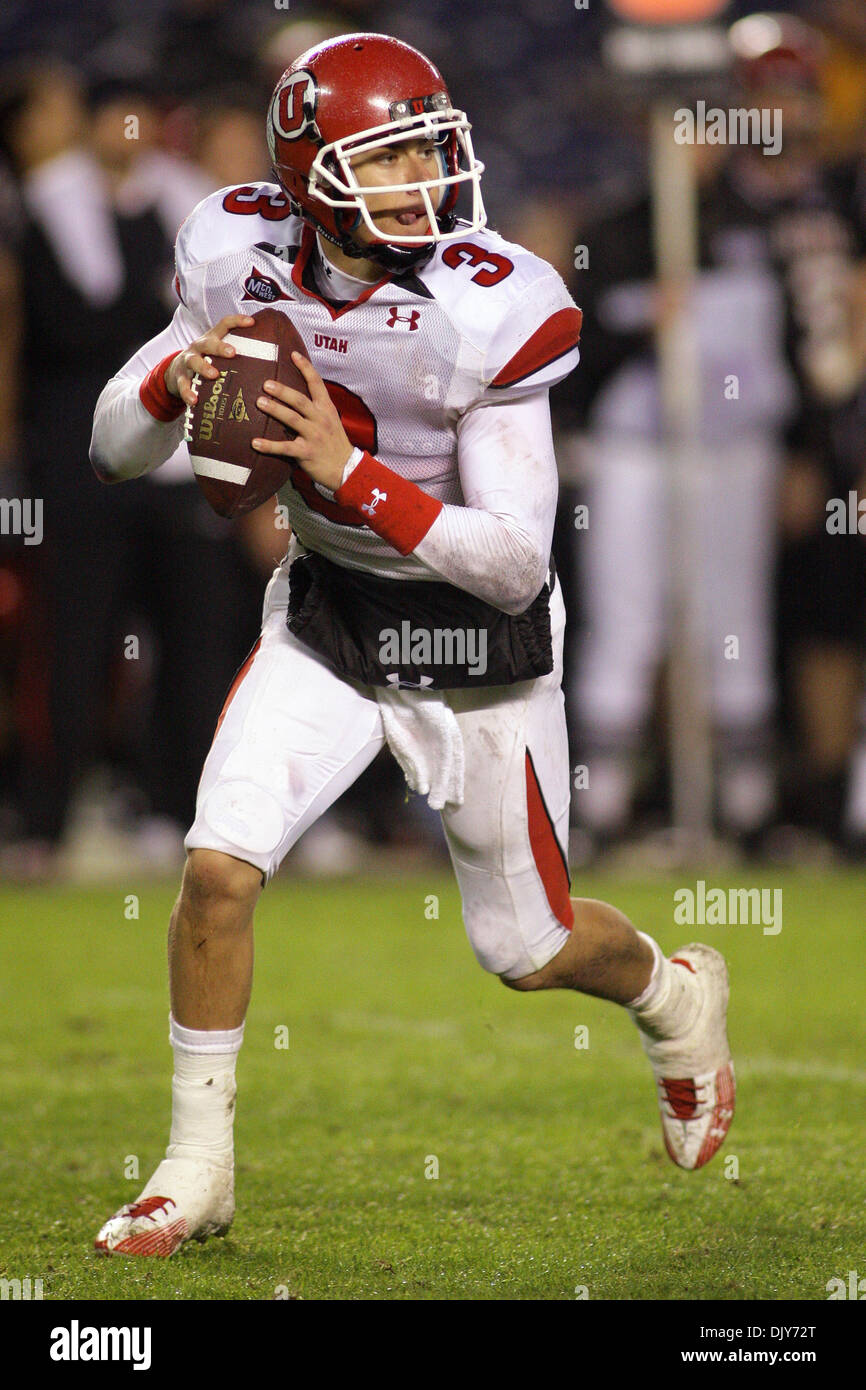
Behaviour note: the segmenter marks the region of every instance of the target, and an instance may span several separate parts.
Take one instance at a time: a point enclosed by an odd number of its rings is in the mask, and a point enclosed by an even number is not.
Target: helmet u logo
[[[272,101],[271,116],[274,131],[283,138],[290,140],[301,138],[314,122],[317,95],[315,81],[311,74],[303,70],[292,74],[277,90]]]

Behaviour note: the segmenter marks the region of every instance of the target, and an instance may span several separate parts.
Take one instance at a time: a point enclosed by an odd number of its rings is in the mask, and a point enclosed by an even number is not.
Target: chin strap
[[[419,246],[403,247],[387,244],[371,245],[355,242],[350,236],[339,243],[345,254],[355,259],[364,259],[371,260],[387,272],[400,274],[419,267],[429,261],[435,250],[435,240]]]
[[[371,260],[388,273],[397,274],[405,273],[427,263],[434,253],[436,245],[434,240],[418,246],[400,246],[389,243],[375,244],[366,244],[356,241],[348,232],[338,236],[331,232],[316,218],[290,197],[290,210],[293,215],[299,216],[319,234],[332,244],[338,246],[349,258]],[[456,214],[449,213],[436,218],[441,233],[448,234],[456,224]],[[338,213],[338,226],[344,214]]]
[[[349,231],[340,238],[325,232],[329,240],[340,246],[344,253],[351,258],[371,260],[390,273],[404,273],[425,264],[434,255],[436,240],[417,246],[403,246],[391,243],[368,244],[356,241]],[[436,219],[440,232],[448,234],[456,223],[456,217],[452,212]],[[344,214],[337,213],[337,223],[341,225]]]

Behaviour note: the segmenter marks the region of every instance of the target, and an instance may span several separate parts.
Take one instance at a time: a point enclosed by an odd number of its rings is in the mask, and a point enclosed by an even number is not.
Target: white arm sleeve
[[[135,478],[153,470],[165,462],[180,447],[184,426],[183,413],[174,421],[162,422],[155,419],[140,401],[139,386],[150,370],[171,353],[185,349],[207,329],[184,305],[179,305],[169,326],[143,346],[105,386],[95,407],[90,456],[94,468],[103,481],[112,482]]]
[[[466,412],[458,424],[458,464],[465,504],[445,506],[413,553],[437,575],[511,615],[524,611],[539,593],[548,572],[558,492],[558,477],[552,439],[547,390],[514,401],[479,405]]]

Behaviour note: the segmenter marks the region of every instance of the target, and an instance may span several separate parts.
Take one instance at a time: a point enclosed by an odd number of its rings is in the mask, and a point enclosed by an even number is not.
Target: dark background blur
[[[602,62],[602,40],[614,22],[601,0],[579,11],[569,1],[292,4],[289,10],[257,0],[62,0],[49,7],[6,0],[0,25],[0,516],[0,866],[12,878],[100,877],[129,862],[173,872],[193,809],[196,780],[227,685],[256,635],[265,580],[285,544],[267,508],[240,525],[212,515],[181,461],[116,489],[97,484],[86,460],[93,406],[103,383],[172,315],[172,243],[179,223],[209,190],[269,177],[263,130],[268,95],[284,67],[319,39],[357,28],[391,33],[419,47],[443,70],[455,105],[469,112],[491,226],[556,264],[586,313],[582,365],[553,399],[564,490],[556,552],[570,604],[567,691],[575,773],[574,856],[657,852],[670,817],[666,750],[664,445],[657,437],[653,281],[645,99]],[[861,0],[807,0],[771,9],[806,22],[784,71],[723,80],[724,104],[749,104],[784,107],[788,139],[776,159],[745,149],[701,154],[699,336],[704,358],[701,474],[707,529],[702,550],[710,645],[733,633],[743,645],[739,666],[707,657],[715,774],[714,830],[732,852],[795,860],[861,856],[866,839],[866,734],[863,717],[864,537],[827,532],[827,502],[862,486],[866,421],[866,12]],[[442,852],[438,824],[414,798],[407,810],[396,769],[385,759],[291,855],[298,870],[335,873],[369,862],[372,850],[394,860]],[[712,383],[713,353],[756,386],[733,426]],[[39,526],[26,535],[24,499],[41,499]],[[757,8],[734,0],[726,24]],[[591,522],[580,530],[574,509],[585,505]]]

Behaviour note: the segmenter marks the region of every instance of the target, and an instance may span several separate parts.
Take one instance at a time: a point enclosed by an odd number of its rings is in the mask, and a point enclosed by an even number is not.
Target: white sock
[[[235,1074],[236,1059],[242,1043],[244,1027],[222,1031],[202,1031],[185,1028],[170,1016],[170,1040],[174,1053],[172,1124],[166,1158],[194,1158],[218,1167],[231,1168],[233,1164],[233,1125],[236,1093]]]
[[[663,954],[657,943],[644,932],[637,933],[650,947],[655,958],[649,982],[640,995],[626,1006],[644,1033],[658,1039],[669,1039],[682,1035],[691,1028],[700,1006],[698,991],[693,986],[693,975],[685,967],[673,965]]]

